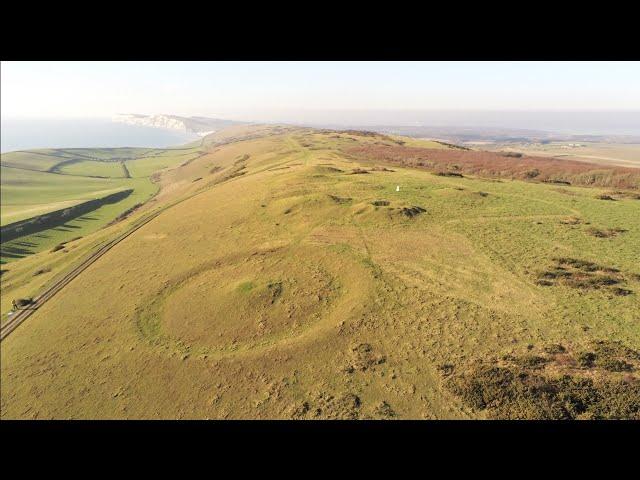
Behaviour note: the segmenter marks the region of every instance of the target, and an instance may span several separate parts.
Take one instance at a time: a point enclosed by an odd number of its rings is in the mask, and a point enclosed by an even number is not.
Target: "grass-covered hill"
[[[436,159],[461,151],[445,144],[367,133],[275,127],[239,126],[210,135],[201,145],[206,152],[156,174],[157,195],[123,220],[84,236],[58,252],[42,251],[3,266],[2,313],[10,309],[6,299],[30,296],[97,247],[149,213],[160,214],[102,256],[1,343],[1,418],[640,418],[640,266],[640,202],[632,185],[583,186],[467,169],[464,156],[445,167]],[[520,158],[500,157],[516,166]]]
[[[153,176],[158,171],[177,166],[206,153],[200,149],[200,144],[192,147],[167,149],[128,148],[83,149],[44,149],[3,153],[0,164],[1,208],[0,222],[3,234],[0,252],[0,261],[5,264],[93,232],[111,222],[124,212],[147,201],[158,189]],[[23,234],[16,239],[16,230],[23,230]]]

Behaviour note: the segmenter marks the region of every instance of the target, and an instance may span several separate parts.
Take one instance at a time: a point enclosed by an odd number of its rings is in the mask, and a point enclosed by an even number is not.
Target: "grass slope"
[[[205,138],[210,153],[160,175],[160,191],[148,208],[165,208],[159,216],[109,251],[2,343],[2,418],[539,418],[628,417],[636,415],[638,364],[640,294],[638,200],[622,196],[613,202],[597,198],[604,190],[507,180],[439,176],[424,170],[354,160],[342,152],[350,145],[397,145],[396,138],[315,132],[303,129],[241,128]],[[90,248],[126,227],[126,221],[80,239],[65,254],[42,252],[11,264],[2,281],[10,295],[32,291],[63,270]],[[591,392],[581,408],[578,391]],[[615,282],[591,281],[608,274]],[[592,229],[616,233],[597,237]],[[510,390],[494,386],[510,381]],[[50,272],[33,276],[44,265]],[[603,339],[621,344],[598,344]]]
[[[11,223],[79,202],[103,196],[125,188],[128,182],[119,179],[104,179],[46,173],[2,166],[0,170],[1,175],[0,188],[2,209],[1,224]]]
[[[190,147],[165,149],[129,148],[89,149],[47,149],[6,153],[2,155],[2,205],[0,221],[4,225],[26,219],[71,206],[125,189],[134,189],[134,193],[126,199],[115,204],[103,206],[91,214],[71,221],[62,228],[57,228],[40,234],[26,236],[16,241],[3,243],[0,261],[6,263],[43,250],[49,249],[60,243],[80,235],[85,235],[103,227],[123,212],[148,200],[158,189],[150,177],[160,170],[178,166],[203,154],[198,146]]]

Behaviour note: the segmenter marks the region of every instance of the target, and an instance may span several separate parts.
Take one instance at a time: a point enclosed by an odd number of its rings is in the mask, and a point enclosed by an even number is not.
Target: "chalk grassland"
[[[42,250],[51,248],[64,241],[84,235],[104,226],[129,209],[146,201],[157,192],[157,186],[152,180],[152,175],[162,169],[174,167],[201,154],[199,147],[170,149],[62,149],[13,152],[2,155],[2,172],[1,187],[2,199],[1,224],[5,225],[77,205],[87,201],[104,197],[115,192],[132,189],[133,193],[117,203],[105,204],[89,215],[72,219],[64,225],[10,242],[4,242],[2,246],[2,262],[7,263]]]
[[[610,190],[491,178],[447,176],[372,159],[355,160],[344,151],[354,145],[398,147],[394,139],[292,129],[258,131],[245,128],[208,138],[209,154],[159,175],[160,191],[147,208],[171,207],[107,253],[18,328],[1,346],[2,418],[633,418],[639,414],[638,371],[640,288],[637,254],[640,243],[640,201],[618,193],[614,201],[597,198]],[[33,272],[46,266],[59,273],[60,255],[43,252],[13,263],[3,277],[3,285],[40,282]],[[78,255],[144,213],[136,213],[129,219],[78,240],[66,255]]]

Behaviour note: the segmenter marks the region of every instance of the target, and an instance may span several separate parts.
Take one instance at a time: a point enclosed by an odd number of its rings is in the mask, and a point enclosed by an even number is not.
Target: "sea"
[[[261,114],[257,111],[245,112],[244,118],[236,119],[269,123],[277,121],[284,123],[313,126],[323,125],[348,126],[372,126],[376,125],[501,128],[528,129],[556,133],[602,135],[627,135],[640,136],[640,111],[563,112],[535,111],[480,111],[366,110],[354,111],[344,110],[324,111],[280,113],[279,119],[274,112]],[[117,123],[108,118],[80,119],[48,119],[6,118],[2,117],[1,122],[0,152],[7,152],[24,149],[47,148],[149,147],[160,148],[185,144],[200,138],[195,134],[182,131]]]
[[[146,147],[161,148],[186,144],[199,138],[196,134],[182,131],[116,123],[109,118],[77,119],[58,119],[48,118],[44,119],[10,118],[2,118],[0,126],[0,149],[2,153],[18,150],[42,148],[102,148],[125,147]]]

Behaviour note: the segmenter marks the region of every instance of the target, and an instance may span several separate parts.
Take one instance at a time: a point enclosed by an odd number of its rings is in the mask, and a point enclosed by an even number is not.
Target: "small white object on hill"
[[[399,184],[396,188],[396,192],[399,192],[400,191],[400,187]]]

